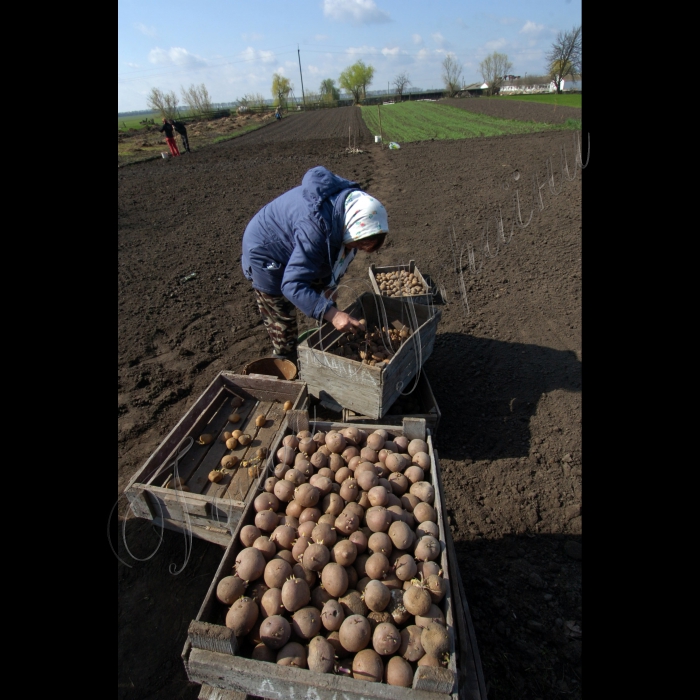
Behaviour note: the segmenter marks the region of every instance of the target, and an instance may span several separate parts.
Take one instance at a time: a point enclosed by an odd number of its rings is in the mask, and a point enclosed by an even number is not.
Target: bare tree
[[[454,97],[460,90],[462,86],[462,67],[453,53],[448,53],[442,63],[443,71],[442,78],[445,85],[446,91],[448,97]]]
[[[193,84],[187,89],[181,87],[183,100],[188,106],[193,116],[203,116],[212,111],[211,100],[206,86],[203,83],[198,86]]]
[[[479,68],[481,74],[484,81],[488,86],[488,93],[491,95],[496,94],[499,90],[505,75],[509,73],[512,68],[512,64],[508,59],[507,55],[496,52],[494,52],[482,61]]]
[[[559,31],[557,38],[549,52],[545,56],[550,77],[554,81],[557,94],[561,92],[561,83],[566,75],[571,75],[575,79],[581,75],[582,67],[582,28],[581,24],[570,31]]]
[[[159,112],[162,118],[170,119],[178,116],[177,110],[178,98],[174,92],[166,93],[157,88],[152,88],[147,98],[147,103],[150,109],[154,110]]]
[[[401,72],[394,80],[394,84],[400,102],[404,92],[411,82],[406,72]]]

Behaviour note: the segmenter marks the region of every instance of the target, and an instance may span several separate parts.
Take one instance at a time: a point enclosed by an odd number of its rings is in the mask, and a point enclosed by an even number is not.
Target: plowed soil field
[[[402,145],[393,152],[375,143],[355,107],[292,116],[239,138],[178,157],[119,168],[118,401],[118,495],[154,449],[220,370],[236,370],[271,350],[251,290],[240,269],[240,244],[245,224],[266,202],[298,184],[307,169],[320,164],[358,183],[387,205],[390,229],[387,245],[375,255],[360,253],[345,278],[344,301],[368,289],[367,266],[406,263],[411,259],[439,284],[445,296],[435,349],[424,367],[442,413],[437,440],[450,523],[491,700],[581,697],[581,169],[575,167],[576,134],[572,131]],[[195,538],[189,550],[184,536],[165,530],[162,543],[148,522],[128,517],[123,497],[117,509],[129,549],[120,536],[111,542],[118,555],[118,697],[124,700],[195,700],[199,687],[189,683],[180,658],[188,624],[196,615],[224,550]]]

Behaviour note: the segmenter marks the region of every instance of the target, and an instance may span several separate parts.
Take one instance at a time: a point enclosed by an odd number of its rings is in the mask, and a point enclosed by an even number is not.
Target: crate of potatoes
[[[375,294],[405,300],[409,300],[419,304],[432,304],[435,300],[431,287],[415,265],[415,261],[411,260],[408,264],[376,267],[374,263],[369,266],[369,276]]]

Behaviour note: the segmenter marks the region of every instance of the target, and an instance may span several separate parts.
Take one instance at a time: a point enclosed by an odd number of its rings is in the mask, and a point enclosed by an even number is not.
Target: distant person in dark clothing
[[[274,115],[276,120],[281,120],[281,111],[279,105],[276,109],[275,113]]]
[[[187,130],[184,123],[180,121],[175,121],[171,119],[170,123],[174,128],[175,130],[180,136],[184,150],[189,153],[190,151],[187,133]]]
[[[180,153],[175,140],[174,135],[173,125],[165,118],[163,118],[163,126],[159,130],[160,132],[164,132],[165,136],[170,152],[172,156],[179,156]]]

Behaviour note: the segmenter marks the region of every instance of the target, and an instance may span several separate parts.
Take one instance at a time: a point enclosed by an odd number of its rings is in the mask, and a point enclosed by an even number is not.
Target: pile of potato
[[[444,615],[439,605],[448,590],[439,561],[441,551],[432,484],[427,480],[431,464],[426,443],[378,430],[369,433],[355,426],[336,431],[287,435],[276,455],[277,466],[254,501],[255,521],[240,530],[241,549],[232,572],[217,584],[217,598],[229,607],[225,624],[235,632],[241,654],[254,659],[411,688],[417,666],[445,666],[449,658],[449,638]]]
[[[375,326],[374,331],[359,331],[342,335],[338,340],[337,346],[330,350],[331,354],[350,359],[372,366],[384,366],[389,363],[402,344],[412,334],[409,326],[404,326],[400,329]]]
[[[417,275],[411,273],[406,270],[400,270],[395,272],[377,273],[375,278],[381,294],[386,296],[395,297],[426,294],[427,290]]]

